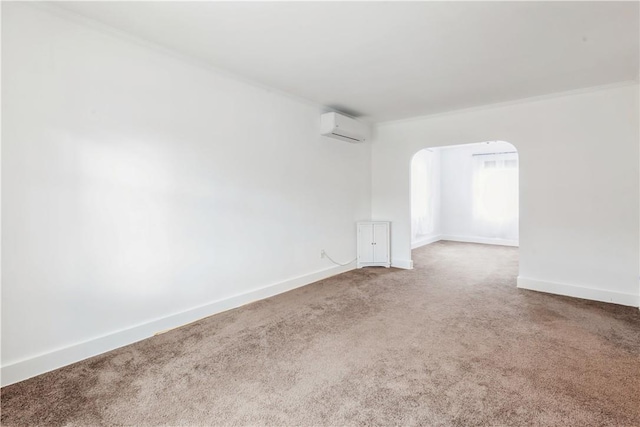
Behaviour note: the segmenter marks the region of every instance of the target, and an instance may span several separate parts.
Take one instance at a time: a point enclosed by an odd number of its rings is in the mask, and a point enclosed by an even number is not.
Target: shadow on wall
[[[411,158],[411,235],[412,249],[440,240],[444,240],[514,246],[519,246],[519,162],[517,149],[510,143],[501,140],[452,146],[423,148]]]

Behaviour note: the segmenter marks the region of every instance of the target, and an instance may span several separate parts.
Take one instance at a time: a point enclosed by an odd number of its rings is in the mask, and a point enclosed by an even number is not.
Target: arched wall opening
[[[441,240],[513,246],[519,246],[519,158],[517,149],[513,144],[503,141],[483,142],[421,149],[411,157],[411,245],[413,249]]]
[[[518,287],[544,292],[638,307],[640,300],[638,292],[639,251],[638,238],[638,132],[628,126],[628,117],[638,118],[637,85],[590,92],[507,106],[421,118],[378,125],[372,149],[372,219],[391,221],[391,254],[393,267],[412,269],[410,194],[410,167],[412,156],[422,148],[501,139],[512,143],[519,151],[519,214]],[[603,140],[615,142],[616,150],[603,149]]]

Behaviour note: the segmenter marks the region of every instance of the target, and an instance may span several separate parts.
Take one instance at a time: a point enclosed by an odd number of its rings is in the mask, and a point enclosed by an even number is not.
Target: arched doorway
[[[444,240],[515,246],[519,245],[519,162],[517,149],[510,143],[501,140],[463,145],[425,148],[414,154],[411,161],[411,237],[412,249],[440,240]]]

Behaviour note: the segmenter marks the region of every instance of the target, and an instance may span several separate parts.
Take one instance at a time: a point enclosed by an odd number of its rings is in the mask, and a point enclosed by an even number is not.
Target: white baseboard
[[[355,265],[331,267],[224,299],[212,302],[181,312],[173,314],[89,340],[0,367],[0,383],[3,387],[59,368],[142,340],[164,331],[185,325],[206,317],[256,301],[276,295],[354,269]]]
[[[524,289],[585,299],[636,307],[640,306],[640,295],[621,293],[613,291],[591,288],[539,280],[518,276],[517,281],[517,287]]]
[[[412,244],[411,249],[415,249],[438,241],[442,239],[442,235],[435,235],[431,236],[428,236],[417,240],[412,242]]]
[[[411,248],[414,249],[439,241],[449,241],[471,243],[489,244],[494,245],[513,246],[517,247],[519,244],[518,240],[493,238],[489,238],[476,236],[448,235],[442,234],[440,235],[435,235],[426,237],[412,242]]]
[[[392,259],[391,264],[392,267],[394,267],[402,269],[406,269],[410,270],[413,269],[413,261],[411,260],[397,259]]]
[[[440,236],[440,240],[460,242],[475,243],[495,245],[512,246],[520,246],[518,240],[507,239],[493,238],[480,237],[476,236],[471,236],[449,235],[444,234]]]

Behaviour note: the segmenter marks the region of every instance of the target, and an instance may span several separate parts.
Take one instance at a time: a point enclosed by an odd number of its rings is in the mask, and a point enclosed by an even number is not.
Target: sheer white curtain
[[[518,162],[518,154],[514,153],[486,154],[477,154],[473,156],[473,217],[477,227],[483,230],[483,235],[504,239],[518,240],[519,203]]]
[[[414,155],[411,165],[411,211],[412,237],[415,241],[417,237],[430,234],[434,231],[434,187],[433,189],[434,176],[433,159],[434,153],[428,150],[424,149]]]

